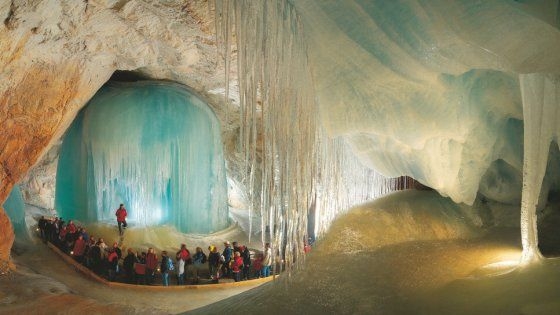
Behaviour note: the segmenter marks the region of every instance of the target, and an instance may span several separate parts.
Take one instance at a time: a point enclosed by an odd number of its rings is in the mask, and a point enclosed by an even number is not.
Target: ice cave
[[[560,314],[560,138],[560,1],[556,0],[180,0],[0,1],[0,121],[0,313],[34,313],[281,314]],[[193,250],[236,240],[257,255],[270,242],[274,275],[270,281],[196,286],[114,285],[81,272],[74,261],[39,239],[40,217],[73,219],[92,235],[131,250],[177,251],[185,243]],[[119,236],[114,213],[120,203],[126,204],[130,228]]]
[[[178,85],[167,84],[145,81],[138,83],[114,83],[101,89],[76,118],[63,138],[58,163],[56,185],[55,207],[62,218],[73,218],[85,223],[115,220],[114,210],[122,203],[128,206],[128,220],[130,224],[141,226],[174,225],[179,231],[194,233],[209,233],[224,229],[228,226],[228,217],[225,170],[219,124],[211,109],[194,95]]]

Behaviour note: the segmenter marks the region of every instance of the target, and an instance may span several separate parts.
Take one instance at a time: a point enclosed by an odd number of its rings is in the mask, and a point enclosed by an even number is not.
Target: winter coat
[[[158,262],[157,256],[156,255],[152,253],[148,253],[146,257],[146,267],[153,270],[157,268]]]
[[[251,264],[250,252],[248,248],[244,248],[246,249],[241,253],[241,257],[243,258],[243,264],[246,266],[250,266]]]
[[[225,262],[226,264],[230,262],[233,256],[233,252],[231,247],[227,246],[224,250],[222,254],[224,256]]]
[[[129,253],[125,258],[123,262],[123,268],[128,271],[130,272],[133,271],[134,265],[137,259],[136,260],[136,255],[132,253]]]
[[[109,268],[115,270],[117,269],[118,262],[118,258],[117,254],[113,251],[108,255]]]
[[[271,266],[272,264],[272,253],[271,248],[266,248],[264,254],[263,263],[262,261],[263,266]]]
[[[196,265],[200,265],[206,263],[207,258],[205,254],[202,252],[196,252],[193,258],[193,263]]]
[[[76,256],[83,256],[85,251],[86,245],[85,241],[82,239],[77,239],[75,242],[73,249],[73,255]]]
[[[117,209],[115,214],[118,222],[123,222],[125,221],[127,216],[127,212],[125,208],[120,208],[118,209]]]
[[[190,253],[188,249],[184,248],[185,249],[181,249],[178,253],[177,251],[176,259],[179,260],[179,259],[183,260],[186,264],[190,264],[191,262],[191,257]]]
[[[210,252],[208,258],[208,264],[212,266],[218,266],[220,262],[220,254],[217,252]]]
[[[168,260],[171,259],[167,256],[162,256],[160,267],[161,274],[169,271],[168,264]]]
[[[239,257],[234,257],[231,267],[232,271],[235,272],[240,272],[243,267],[243,261],[242,257],[238,256]]]

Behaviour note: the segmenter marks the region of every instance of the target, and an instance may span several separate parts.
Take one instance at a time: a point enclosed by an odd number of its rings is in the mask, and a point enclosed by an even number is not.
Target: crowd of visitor
[[[208,246],[208,254],[199,246],[191,253],[185,244],[181,244],[179,249],[174,256],[164,250],[158,255],[154,248],[149,248],[145,251],[135,251],[131,248],[127,248],[124,258],[118,242],[114,242],[111,246],[106,245],[102,237],[97,239],[88,234],[85,227],[77,225],[70,219],[67,224],[62,218],[47,219],[42,216],[38,223],[38,230],[43,241],[51,243],[97,274],[105,277],[110,281],[122,281],[132,284],[151,285],[161,278],[161,283],[165,286],[170,285],[170,275],[175,274],[177,285],[183,285],[188,283],[199,284],[203,278],[212,283],[218,283],[220,279],[227,278],[232,279],[236,282],[254,278],[267,277],[271,275],[272,255],[270,244],[266,243],[262,252],[256,251],[251,252],[248,247],[234,242],[225,241],[221,253],[215,245]]]

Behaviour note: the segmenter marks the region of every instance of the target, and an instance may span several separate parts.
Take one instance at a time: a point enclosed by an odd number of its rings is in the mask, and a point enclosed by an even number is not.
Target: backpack
[[[173,271],[174,269],[174,265],[172,259],[168,257],[167,259],[167,263],[168,271]]]

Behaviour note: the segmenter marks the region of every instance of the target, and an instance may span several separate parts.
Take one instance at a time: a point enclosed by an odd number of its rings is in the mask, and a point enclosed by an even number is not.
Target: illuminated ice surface
[[[557,314],[560,306],[556,296],[560,283],[556,280],[560,273],[560,261],[556,259],[543,260],[540,264],[520,268],[521,244],[518,227],[519,213],[507,218],[515,208],[496,203],[489,204],[494,220],[503,222],[500,228],[480,229],[481,218],[476,215],[482,209],[458,204],[433,192],[406,191],[397,193],[357,207],[337,219],[326,235],[307,256],[304,269],[293,273],[289,282],[282,281],[253,290],[192,312],[194,314],[215,314],[225,312],[236,314],[271,312],[275,314]],[[558,220],[558,212],[551,209]]]
[[[549,191],[558,190],[558,170],[545,171],[550,141],[559,137],[552,123],[557,122],[560,33],[558,29],[558,6],[554,1],[498,1],[441,0],[427,1],[325,1],[321,0],[264,2],[240,1],[217,1],[228,7],[220,17],[228,22],[217,30],[238,28],[236,53],[244,64],[238,65],[243,143],[250,176],[240,179],[249,183],[249,195],[257,185],[263,187],[262,195],[248,197],[261,203],[262,225],[277,226],[275,245],[282,244],[284,234],[294,247],[301,238],[306,207],[314,204],[324,219],[315,227],[327,236],[306,260],[306,269],[293,275],[293,283],[268,286],[199,311],[205,313],[265,313],[273,309],[279,313],[484,314],[557,314],[560,306],[557,300],[559,271],[557,259],[545,260],[501,275],[501,270],[511,271],[512,261],[519,261],[522,243],[529,261],[536,253],[536,212],[538,200],[546,201]],[[323,131],[351,147],[363,163],[389,176],[409,175],[458,203],[475,204],[480,194],[490,200],[491,206],[479,208],[480,220],[463,205],[459,206],[437,196],[423,204],[416,196],[409,202],[396,198],[397,211],[356,209],[327,231],[328,224],[348,205],[340,185],[344,180],[341,156],[326,148]],[[523,188],[522,237],[520,241],[518,226],[484,235],[480,223],[489,217],[496,223],[518,213]],[[265,146],[257,149],[256,118],[262,116],[260,135]],[[266,156],[260,183],[254,171],[259,167],[254,161]],[[260,3],[268,4],[255,15],[251,8]],[[234,39],[231,34],[221,35],[222,42]],[[318,111],[305,105],[318,105]]]
[[[28,228],[25,219],[26,212],[25,211],[25,206],[21,191],[19,185],[15,185],[7,199],[2,206],[10,219],[13,228],[17,239],[28,239]]]
[[[101,221],[106,222],[115,222],[115,209],[123,202],[128,211],[128,222],[133,226],[149,226],[168,224],[183,232],[208,233],[226,228],[229,223],[227,204],[227,190],[219,122],[210,108],[194,95],[179,85],[149,82],[136,83],[112,83],[102,88],[78,116],[64,137],[58,165],[55,207],[63,218],[80,220],[85,223]]]
[[[286,143],[294,135],[282,133],[283,118],[295,113],[302,120],[308,119],[318,127],[297,137],[313,156],[340,161],[336,153],[320,150],[325,138],[308,136],[317,129],[347,144],[363,164],[389,177],[407,175],[460,203],[473,204],[478,197],[508,204],[523,205],[522,227],[525,262],[537,256],[536,208],[543,207],[550,191],[559,191],[558,156],[548,150],[550,142],[558,137],[551,129],[558,123],[558,74],[560,70],[560,32],[558,28],[558,3],[553,1],[471,1],[465,0],[405,1],[320,1],[277,1],[269,5],[259,5],[252,1],[223,1],[217,0],[217,41],[227,47],[233,39],[227,31],[235,29],[242,118],[247,140],[255,126],[251,114],[261,108],[243,104],[255,102],[260,91],[262,100],[264,149],[274,154],[276,146],[289,154],[271,155],[275,160],[267,165],[288,165],[295,168],[273,169],[264,178],[272,189],[264,192],[263,200],[272,203],[280,214],[271,215],[291,224],[299,221],[289,215],[299,208],[274,204],[274,194],[284,196],[284,190],[274,188],[276,172],[287,176],[307,169],[301,159],[293,163]],[[318,225],[320,230],[343,208],[339,191],[328,190],[324,195],[317,194],[319,212],[329,218]],[[295,187],[296,195],[305,201],[309,198],[308,190]],[[326,168],[312,174],[330,173],[340,179],[340,170]],[[320,174],[310,181],[322,188]],[[292,82],[297,82],[298,89],[290,94]],[[277,116],[277,107],[290,109]],[[333,211],[325,210],[327,204],[337,205]],[[554,167],[546,168],[548,160]]]

